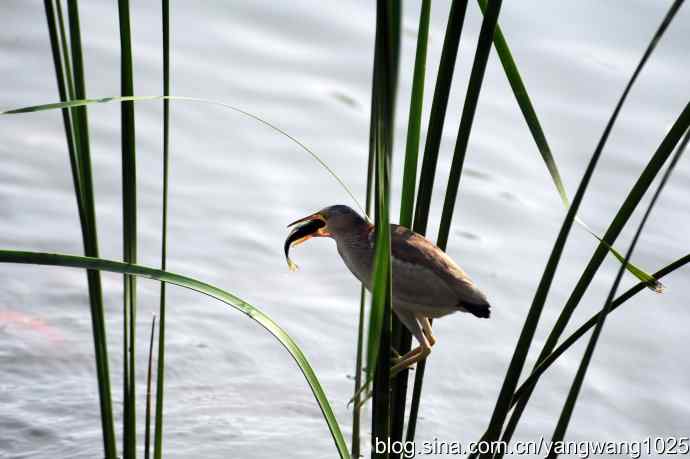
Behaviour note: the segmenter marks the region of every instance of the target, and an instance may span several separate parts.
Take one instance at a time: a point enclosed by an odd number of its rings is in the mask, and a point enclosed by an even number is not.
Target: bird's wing
[[[483,304],[487,303],[486,299],[467,275],[452,259],[439,248],[422,236],[398,225],[391,225],[391,245],[393,272],[394,296],[399,300],[408,303],[443,308],[460,307],[461,303],[478,304]]]

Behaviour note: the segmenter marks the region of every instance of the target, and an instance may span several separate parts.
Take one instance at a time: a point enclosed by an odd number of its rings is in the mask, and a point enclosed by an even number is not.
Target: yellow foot
[[[408,353],[398,362],[391,368],[391,377],[393,377],[403,370],[409,368],[416,363],[421,360],[425,359],[431,352],[431,348],[426,346],[422,347],[416,348]]]

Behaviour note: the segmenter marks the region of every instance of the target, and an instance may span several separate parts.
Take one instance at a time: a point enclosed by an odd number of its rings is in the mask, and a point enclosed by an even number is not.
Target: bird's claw
[[[364,396],[359,402],[357,405],[357,409],[359,409],[372,397],[373,393],[373,391],[368,391]]]
[[[404,368],[395,369],[391,368],[390,378],[392,379],[402,372],[407,370],[414,371],[416,367],[416,363],[411,365]]]
[[[371,391],[367,389],[373,381],[373,377],[364,382],[354,394],[348,402],[346,406],[348,407],[352,404],[364,393],[365,395],[364,399],[358,402],[357,407],[361,406],[370,396],[371,398]]]

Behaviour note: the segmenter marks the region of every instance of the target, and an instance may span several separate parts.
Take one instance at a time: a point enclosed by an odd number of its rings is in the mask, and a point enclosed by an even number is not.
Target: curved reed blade
[[[299,140],[280,128],[263,118],[239,107],[215,100],[185,96],[158,95],[154,96],[115,96],[92,99],[81,98],[69,101],[36,105],[0,111],[0,115],[11,115],[66,108],[81,107],[93,104],[133,101],[135,102],[148,101],[170,100],[201,103],[218,106],[228,109],[259,122],[287,138],[308,154],[335,179],[367,219],[370,220],[368,214],[346,184],[323,159]]]
[[[618,236],[663,165],[675,148],[684,132],[690,125],[690,103],[688,103],[664,139],[629,193],[603,237],[608,244],[612,244]],[[537,365],[552,352],[558,342],[574,311],[606,256],[608,250],[605,245],[600,244],[595,251],[568,299],[537,360]],[[515,407],[503,437],[510,438],[532,392],[531,388]]]
[[[563,440],[573,412],[590,363],[608,314],[612,309],[612,304],[623,276],[626,264],[622,264],[619,269],[615,278],[584,353],[576,374],[574,378],[553,434],[552,443],[559,442]],[[643,229],[663,189],[685,149],[690,133],[690,129],[676,151],[660,181],[656,190],[639,224],[625,256],[626,262],[630,259],[638,242]],[[558,456],[553,449],[548,455],[548,459],[554,459]]]
[[[306,357],[295,341],[280,326],[261,310],[242,300],[238,297],[217,287],[186,276],[140,265],[130,264],[97,258],[50,253],[0,250],[0,263],[13,263],[80,268],[132,275],[176,285],[196,291],[216,299],[243,313],[273,335],[288,352],[296,363],[303,374],[323,414],[341,458],[349,459],[349,453],[341,431],[329,402],[315,373]]]
[[[295,143],[302,149],[308,153],[323,167],[327,170],[347,192],[362,211],[366,215],[361,205],[341,178],[317,155],[301,142],[286,132],[258,116],[234,106],[221,102],[205,99],[189,97],[175,96],[165,96],[132,96],[110,97],[95,99],[82,99],[56,103],[44,104],[2,111],[0,115],[6,115],[28,113],[39,111],[81,107],[92,104],[114,102],[135,101],[171,100],[186,101],[204,103],[221,106],[247,116],[256,120],[285,136]]]
[[[566,209],[570,208],[570,201],[551,150],[544,133],[512,54],[499,25],[497,25],[494,37],[494,45],[514,95],[553,182]],[[624,264],[630,273],[647,284],[649,288],[659,293],[663,290],[663,286],[652,276],[642,269],[629,262]],[[574,220],[590,234],[604,244],[607,243],[583,221],[577,215]],[[608,246],[609,250],[622,263],[624,257],[612,246]],[[486,12],[487,0],[477,0],[482,12]]]
[[[555,349],[535,367],[531,374],[520,386],[515,392],[511,403],[511,407],[515,405],[527,392],[548,368],[568,349],[591,329],[597,324],[602,314],[607,315],[615,310],[628,300],[648,287],[645,282],[640,282],[620,296],[612,302],[610,311],[606,312],[602,311],[594,315],[569,336]],[[653,274],[655,278],[660,279],[690,262],[690,253],[680,258]]]
[[[664,21],[655,34],[624,90],[607,124],[583,176],[555,243],[531,305],[508,369],[487,430],[486,440],[490,442],[497,440],[501,433],[525,360],[566,241],[583,197],[612,128],[631,88],[655,47],[675,12],[672,7]],[[642,174],[625,201],[603,238],[609,246],[612,245],[654,177],[670,154],[687,126],[682,127],[690,118],[690,110],[686,107]],[[584,273],[578,282],[550,335],[538,359],[538,362],[552,351],[578,303],[608,251],[607,245],[599,244]],[[529,394],[515,408],[512,415],[519,417],[529,398]],[[506,431],[502,439],[509,440],[513,433]]]
[[[494,46],[508,81],[531,134],[538,148],[544,162],[565,207],[570,207],[570,202],[567,192],[561,178],[558,168],[530,97],[503,33],[499,23],[497,24],[493,40]],[[487,0],[477,0],[483,14],[486,14]]]
[[[560,357],[574,344],[596,325],[602,314],[608,315],[630,299],[648,288],[647,282],[640,282],[621,295],[612,302],[610,310],[606,312],[602,311],[594,315],[584,323],[574,332],[561,342],[561,344],[539,363],[535,367],[530,374],[516,390],[511,401],[511,408],[518,404],[533,388],[539,379],[551,366]],[[690,262],[690,254],[685,255],[659,270],[653,274],[656,279],[662,279],[667,275],[683,267]],[[512,433],[516,426],[510,422],[515,418],[511,418],[506,427],[505,431]],[[486,442],[487,432],[485,432],[478,442]],[[469,457],[476,457],[477,454],[473,454]]]

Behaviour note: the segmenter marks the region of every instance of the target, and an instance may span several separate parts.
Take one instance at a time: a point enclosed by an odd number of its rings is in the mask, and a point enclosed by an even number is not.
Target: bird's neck
[[[362,223],[352,230],[342,234],[335,234],[335,239],[339,247],[357,249],[369,249],[373,246],[374,225],[364,221]]]
[[[374,226],[365,222],[354,230],[335,238],[338,251],[346,265],[355,276],[369,289],[371,288],[371,276],[373,265],[373,245]]]

